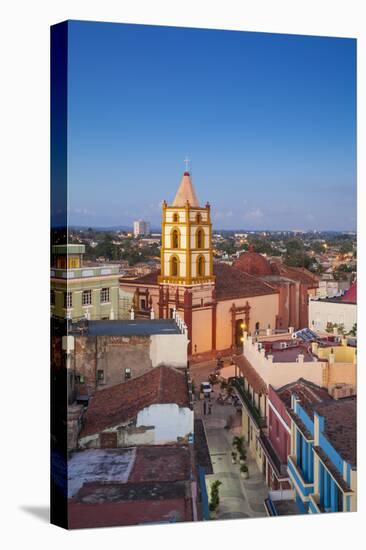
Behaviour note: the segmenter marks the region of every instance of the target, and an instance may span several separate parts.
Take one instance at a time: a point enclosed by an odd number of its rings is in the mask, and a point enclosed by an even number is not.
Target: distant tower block
[[[215,278],[213,272],[212,227],[210,216],[210,206],[207,202],[206,207],[200,207],[191,179],[189,171],[185,171],[171,207],[164,201],[163,205],[161,261],[161,274],[159,278],[160,283],[189,286],[199,284],[214,283]]]

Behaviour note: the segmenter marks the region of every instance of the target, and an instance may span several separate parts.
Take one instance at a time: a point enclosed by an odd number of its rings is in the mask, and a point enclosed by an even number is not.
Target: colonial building
[[[85,246],[78,244],[68,244],[66,245],[53,245],[52,250],[51,287],[51,313],[54,318],[61,319],[71,319],[75,321],[86,318],[95,320],[106,319],[118,319],[119,291],[118,285],[119,275],[119,267],[115,265],[83,266],[83,256],[85,252]]]
[[[291,397],[294,393],[304,406],[310,403],[319,403],[323,401],[328,401],[332,399],[327,390],[316,385],[302,378],[275,390],[272,386],[269,386],[268,405],[268,435],[262,434],[262,440],[264,443],[264,450],[268,464],[268,468],[266,481],[269,487],[273,490],[290,488],[287,466],[288,457],[291,453],[291,418],[289,411],[291,408]]]
[[[285,329],[289,327],[296,329],[308,327],[309,323],[308,310],[309,297],[315,294],[319,281],[318,277],[304,268],[289,267],[275,258],[270,261],[260,254],[255,252],[253,247],[250,247],[249,251],[243,254],[234,262],[233,266],[238,269],[248,274],[259,278],[278,290],[279,294],[279,307],[276,319],[276,328],[281,329]]]
[[[219,352],[228,354],[241,345],[243,330],[252,331],[276,327],[279,308],[279,291],[265,281],[231,266],[213,263],[211,211],[209,203],[202,207],[197,198],[189,172],[184,172],[178,191],[171,205],[163,202],[161,262],[160,270],[136,279],[121,278],[120,287],[125,300],[129,292],[136,316],[148,316],[152,308],[156,318],[168,318],[172,316],[174,308],[179,312],[188,327],[189,355],[198,357],[203,355],[214,356]]]
[[[356,398],[352,397],[338,400],[329,400],[313,404],[305,404],[293,393],[290,413],[291,419],[291,453],[288,459],[288,471],[291,483],[296,493],[296,502],[300,511],[304,513],[314,513],[356,511],[357,507],[356,424]]]
[[[234,384],[242,406],[242,433],[253,456],[269,487],[275,490],[288,488],[288,477],[284,462],[285,450],[289,442],[283,429],[289,429],[289,419],[284,407],[280,405],[275,390],[286,395],[293,385],[299,393],[301,388],[303,398],[306,394],[340,398],[356,395],[356,348],[348,345],[345,338],[339,343],[326,339],[307,344],[299,338],[294,338],[289,334],[281,338],[274,336],[258,337],[248,336],[245,331],[244,336],[243,354],[233,356],[233,362],[236,370]],[[273,438],[279,437],[282,432],[282,444]],[[280,423],[276,421],[282,416]]]

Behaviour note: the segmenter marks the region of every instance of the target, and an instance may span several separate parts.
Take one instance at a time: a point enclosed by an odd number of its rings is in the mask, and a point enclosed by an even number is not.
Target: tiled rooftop
[[[300,345],[290,347],[285,349],[273,348],[267,352],[266,356],[273,355],[273,361],[278,363],[283,362],[296,362],[298,355],[304,355],[304,362],[310,362],[318,360],[311,352],[311,347],[304,345],[306,346]]]
[[[192,507],[188,497],[187,485],[190,481],[191,464],[189,447],[184,446],[144,446],[135,448],[115,449],[94,449],[74,453],[68,464],[69,488],[69,528],[80,528],[183,521],[192,521]]]
[[[299,378],[296,382],[292,382],[275,390],[277,394],[283,402],[287,408],[291,408],[291,397],[293,393],[298,397],[303,408],[310,413],[313,411],[309,407],[310,405],[317,404],[327,401],[333,401],[326,389],[320,387],[313,383],[302,378]]]
[[[232,299],[236,298],[258,296],[278,293],[277,290],[257,277],[245,273],[234,267],[219,263],[220,264],[214,264],[214,274],[216,277],[216,291],[217,299],[222,300]]]
[[[128,277],[121,277],[120,280],[121,283],[125,283],[148,285],[158,285],[158,277],[160,274],[160,270],[154,270],[147,274],[139,277],[134,278]]]
[[[181,407],[189,406],[188,390],[185,372],[166,366],[156,367],[144,374],[128,381],[96,392],[90,401],[86,414],[84,427],[81,432],[80,437],[98,433],[109,427],[116,426],[134,418],[143,409],[153,404],[159,404],[174,403]]]
[[[291,267],[284,264],[278,260],[273,260],[271,263],[272,273],[280,275],[288,278],[294,280],[298,281],[311,287],[317,287],[318,285],[319,278],[308,270],[304,268],[298,267]]]
[[[243,272],[236,268],[222,263],[214,263],[214,274],[216,277],[216,287],[217,299],[222,300],[244,297],[248,297],[271,294],[275,294],[279,291],[260,279]],[[144,276],[135,279],[127,278],[120,278],[121,283],[145,285],[157,285],[160,271],[154,271]]]
[[[357,407],[357,397],[350,397],[337,400],[333,400],[315,405],[314,409],[319,415],[324,417],[325,425],[324,434],[332,445],[341,456],[345,460],[353,466],[357,464]]]
[[[167,446],[153,445],[155,446],[145,446],[137,448],[135,461],[128,480],[130,483],[165,482],[181,481],[190,479],[190,451],[188,447],[180,445],[174,446],[173,445]]]
[[[238,366],[241,373],[248,381],[256,393],[261,394],[267,394],[268,392],[266,383],[264,381],[251,364],[243,355],[238,355],[233,357],[233,362]]]

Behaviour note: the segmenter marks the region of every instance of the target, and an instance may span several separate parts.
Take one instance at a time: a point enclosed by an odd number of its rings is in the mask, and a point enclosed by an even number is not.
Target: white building
[[[134,221],[133,228],[134,236],[135,238],[139,236],[145,236],[150,235],[150,223],[142,220],[137,220],[139,221]]]
[[[341,297],[311,299],[309,302],[309,323],[311,328],[319,332],[324,332],[330,323],[338,326],[342,324],[346,333],[352,330],[357,321],[357,288],[355,282],[348,291]]]

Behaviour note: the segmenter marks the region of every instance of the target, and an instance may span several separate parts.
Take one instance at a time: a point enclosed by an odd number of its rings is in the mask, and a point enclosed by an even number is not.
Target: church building
[[[189,347],[188,352],[191,357],[214,357],[219,354],[230,354],[242,345],[243,330],[250,332],[277,328],[279,308],[279,290],[260,278],[228,265],[213,262],[212,229],[210,204],[201,207],[192,184],[190,173],[185,171],[174,200],[171,204],[164,202],[162,208],[162,228],[161,269],[141,277],[132,279],[120,278],[120,290],[123,296],[130,295],[136,318],[151,315],[157,318],[171,318],[176,310],[184,320],[188,328]]]

